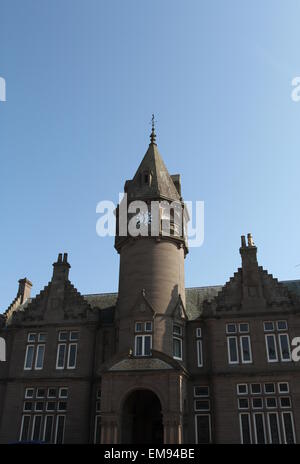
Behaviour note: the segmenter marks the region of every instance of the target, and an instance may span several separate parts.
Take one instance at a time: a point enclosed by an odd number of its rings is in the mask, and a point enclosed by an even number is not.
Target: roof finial
[[[156,140],[155,127],[155,121],[154,114],[152,114],[152,129],[150,137],[150,140],[151,144],[156,144]]]

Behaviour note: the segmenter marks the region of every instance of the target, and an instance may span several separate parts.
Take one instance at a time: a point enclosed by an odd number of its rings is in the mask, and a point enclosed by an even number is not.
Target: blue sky
[[[281,280],[300,279],[300,222],[299,213],[300,131],[300,104],[291,100],[291,80],[300,74],[299,44],[300,40],[299,18],[300,6],[298,1],[247,1],[101,0],[0,0],[0,76],[5,78],[7,86],[7,102],[0,102],[0,205],[1,209],[0,274],[0,312],[4,311],[16,294],[18,279],[25,276],[33,281],[33,296],[49,282],[58,252],[68,252],[71,266],[70,279],[82,293],[117,291],[119,258],[113,247],[113,238],[99,238],[96,234],[96,205],[101,199],[117,201],[126,179],[131,179],[148,146],[151,114],[156,114],[158,146],[170,173],[181,173],[183,193],[185,200],[205,200],[205,241],[201,248],[192,248],[186,259],[186,286],[224,284],[240,264],[239,248],[241,235],[251,231],[258,248],[259,263]]]

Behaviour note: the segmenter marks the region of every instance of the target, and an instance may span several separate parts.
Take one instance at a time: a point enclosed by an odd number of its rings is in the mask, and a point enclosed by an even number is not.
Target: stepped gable
[[[224,286],[215,298],[211,301],[204,301],[203,306],[203,314],[206,316],[214,315],[223,311],[228,312],[235,313],[239,311],[246,312],[254,312],[291,310],[300,310],[300,298],[298,294],[289,290],[288,286],[280,282],[260,266],[258,266],[257,259],[257,248],[254,244],[251,234],[248,234],[248,244],[246,245],[245,235],[241,237],[242,241],[240,252],[242,259],[242,266]]]
[[[68,277],[70,266],[67,260],[66,252],[63,257],[59,253],[58,260],[53,265],[53,275],[51,280],[38,295],[34,298],[26,305],[13,313],[10,323],[16,324],[35,321],[51,322],[55,323],[62,320],[97,319],[97,317],[84,297],[79,292],[70,281]]]

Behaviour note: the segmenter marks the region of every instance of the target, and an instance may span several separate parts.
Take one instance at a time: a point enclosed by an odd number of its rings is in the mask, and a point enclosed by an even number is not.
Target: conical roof
[[[156,143],[151,141],[148,149],[132,180],[126,182],[125,187],[126,192],[134,197],[162,197],[171,200],[181,200],[180,196],[158,150]]]

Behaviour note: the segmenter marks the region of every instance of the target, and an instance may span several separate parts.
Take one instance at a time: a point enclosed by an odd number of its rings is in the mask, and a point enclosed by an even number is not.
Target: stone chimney
[[[67,281],[69,277],[69,270],[71,266],[68,262],[68,255],[67,253],[61,254],[63,253],[59,253],[57,262],[53,263],[53,273],[52,282],[60,282]]]
[[[30,299],[30,291],[31,293],[32,284],[27,278],[23,278],[18,281],[19,283],[19,285],[17,297],[20,297],[20,304],[23,304],[29,297]]]
[[[243,296],[243,300],[244,304],[250,306],[258,304],[258,299],[261,305],[263,304],[261,300],[264,300],[262,287],[261,276],[257,260],[257,248],[254,243],[251,233],[247,233],[247,245],[245,235],[241,236],[241,243],[240,252],[242,260]]]

